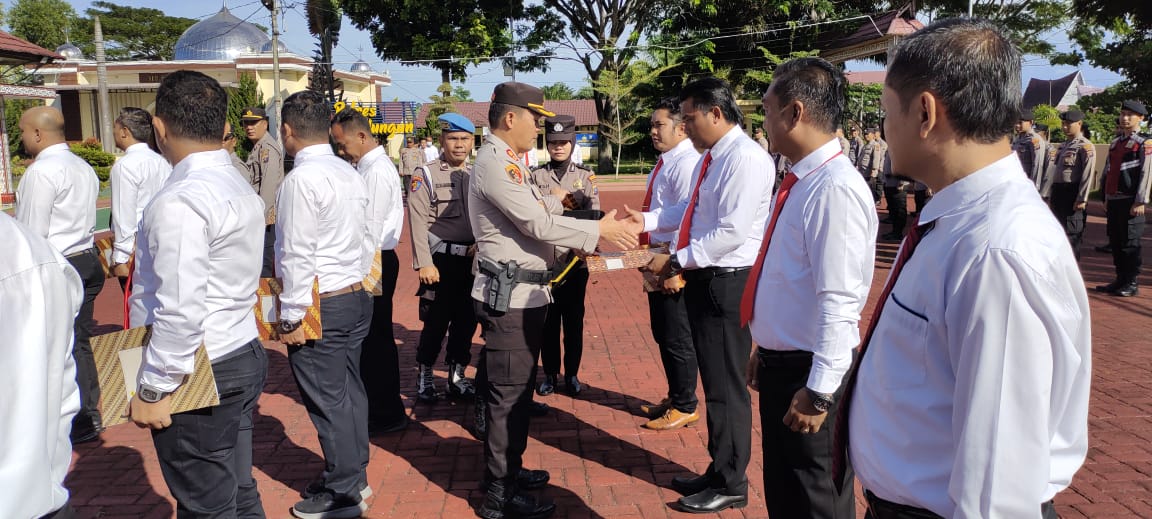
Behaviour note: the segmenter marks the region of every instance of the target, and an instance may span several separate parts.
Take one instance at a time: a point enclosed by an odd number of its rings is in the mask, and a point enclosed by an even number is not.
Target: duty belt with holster
[[[486,260],[479,260],[479,270],[490,278],[485,299],[485,303],[496,312],[505,312],[509,309],[511,293],[516,284],[523,283],[542,285],[548,285],[551,281],[551,270],[530,270],[520,268],[515,260],[497,264]]]

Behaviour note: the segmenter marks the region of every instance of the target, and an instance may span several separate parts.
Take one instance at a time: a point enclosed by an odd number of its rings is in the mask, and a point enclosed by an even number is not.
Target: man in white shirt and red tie
[[[707,407],[708,447],[712,462],[701,476],[673,478],[672,487],[685,495],[677,504],[680,509],[693,513],[711,513],[748,504],[746,469],[751,455],[751,402],[743,371],[752,345],[747,327],[740,322],[739,309],[743,289],[760,246],[766,224],[775,175],[769,155],[742,130],[742,114],[726,81],[708,77],[687,85],[679,95],[687,136],[698,149],[709,149],[695,169],[692,194],[682,203],[645,213],[629,210],[634,221],[643,220],[645,232],[677,230],[671,255],[656,255],[647,269],[667,278],[680,273],[685,281],[685,300]]]
[[[177,503],[178,517],[222,517],[263,518],[264,513],[252,470],[252,416],[266,377],[268,360],[253,317],[263,245],[264,204],[219,145],[227,115],[227,94],[217,81],[199,72],[177,71],[167,75],[157,91],[154,124],[158,147],[174,168],[169,179],[144,211],[138,234],[132,292],[129,302],[132,323],[151,326],[152,332],[144,354],[137,393],[130,403],[131,418],[138,426],[150,428],[164,479]],[[202,343],[211,362],[221,403],[208,409],[171,414],[172,394],[195,369],[194,355]]]
[[[136,232],[145,207],[164,184],[173,169],[163,156],[150,148],[148,143],[153,139],[152,115],[138,107],[124,107],[114,122],[114,139],[118,148],[126,153],[113,164],[110,172],[111,196],[111,226],[114,233],[113,249],[111,262],[113,274],[119,278],[123,288],[130,271],[129,262],[134,252]]]
[[[60,111],[52,107],[43,106],[28,109],[19,121],[24,149],[36,159],[23,176],[17,190],[16,219],[37,234],[47,239],[69,262],[77,271],[84,285],[84,302],[75,320],[73,355],[76,363],[76,380],[80,389],[81,408],[74,418],[71,437],[74,444],[96,440],[103,429],[99,408],[100,392],[96,368],[89,340],[93,324],[94,301],[104,285],[105,277],[93,239],[99,181],[92,167],[70,151],[64,137],[64,118]]]
[[[290,365],[319,438],[327,469],[304,490],[304,500],[293,506],[292,515],[302,519],[359,517],[363,498],[372,494],[364,473],[368,462],[368,402],[360,374],[361,346],[370,328],[373,306],[362,282],[380,237],[369,235],[367,219],[368,189],[362,177],[349,164],[336,156],[329,143],[331,108],[322,95],[309,90],[290,95],[283,103],[281,133],[287,154],[296,159],[292,173],[286,176],[278,193],[276,235],[276,266],[282,278],[280,337],[288,347]],[[312,303],[312,286],[318,280],[322,339],[306,342],[301,324]]]
[[[843,379],[859,339],[858,323],[872,282],[878,221],[870,188],[845,154],[834,132],[844,110],[846,81],[840,69],[819,58],[797,58],[779,66],[764,97],[765,125],[773,150],[786,156],[793,164],[777,192],[761,251],[745,290],[742,317],[759,347],[748,361],[748,373],[759,389],[766,504],[771,517],[806,518],[855,518],[851,477],[840,486],[832,486],[830,444]]]
[[[645,424],[646,429],[669,430],[685,426],[698,421],[696,389],[698,374],[696,355],[683,294],[684,281],[680,274],[661,280],[650,274],[646,274],[652,287],[647,287],[651,325],[653,337],[657,343],[668,384],[667,397],[657,404],[640,406],[651,420]],[[658,102],[651,116],[650,136],[654,147],[662,153],[649,178],[645,196],[641,211],[647,212],[679,204],[687,200],[693,187],[691,183],[693,171],[700,157],[686,133],[678,97],[669,97]],[[641,235],[641,244],[655,247],[668,246],[675,237],[675,230],[661,233],[654,232]]]
[[[894,172],[925,183],[935,194],[904,241],[848,379],[834,451],[841,459],[847,452],[866,495],[870,517],[1056,518],[1051,499],[1068,485],[1085,458],[1092,353],[1089,308],[1085,287],[1068,240],[1014,155],[1009,141],[1020,103],[1020,52],[997,26],[987,21],[953,17],[933,24],[902,40],[889,63],[882,98]]]

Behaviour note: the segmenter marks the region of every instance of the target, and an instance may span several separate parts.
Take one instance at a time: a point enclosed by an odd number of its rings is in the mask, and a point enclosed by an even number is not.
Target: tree
[[[551,85],[540,87],[544,94],[545,99],[550,100],[568,100],[576,98],[576,92],[571,89],[566,83],[558,82]]]
[[[639,60],[633,62],[622,74],[612,70],[605,70],[593,84],[593,89],[615,109],[608,122],[601,118],[602,135],[609,141],[616,144],[615,173],[618,177],[623,146],[639,141],[645,135],[633,128],[640,118],[648,113],[647,106],[632,97],[633,92],[639,87],[650,83],[658,76],[677,65],[669,64],[655,67],[645,61]]]
[[[306,4],[306,15],[309,32],[318,39],[317,51],[314,55],[314,66],[309,78],[308,89],[324,94],[330,103],[334,103],[343,97],[342,82],[335,79],[332,63],[332,52],[338,41],[341,24],[340,0],[308,0]],[[340,94],[336,94],[339,88]]]
[[[77,13],[66,0],[16,0],[7,15],[7,19],[12,34],[48,49],[54,49],[66,42],[66,37],[73,28],[80,28]]]
[[[264,106],[263,97],[259,89],[258,83],[254,75],[245,73],[240,75],[237,87],[229,93],[227,119],[231,126],[233,134],[237,137],[235,151],[242,159],[246,159],[254,144],[247,139],[242,129],[241,116],[245,108],[253,106]]]
[[[552,51],[543,47],[554,40],[563,25],[555,14],[539,5],[526,6],[524,0],[441,0],[433,4],[403,0],[342,0],[342,9],[356,28],[369,31],[378,56],[385,60],[399,60],[406,66],[430,66],[440,71],[443,83],[464,80],[469,66],[503,58],[519,51],[528,52],[526,56],[518,56],[513,65],[519,72],[545,68]],[[509,20],[525,22],[510,24]]]
[[[456,100],[453,95],[453,90],[449,84],[443,83],[437,90],[439,95],[430,96],[431,102],[425,122],[425,136],[434,138],[438,138],[441,132],[438,119],[439,116],[445,113],[456,111],[454,103]]]
[[[1126,78],[1112,93],[1115,97],[1152,100],[1152,41],[1152,5],[1148,2],[1117,2],[1101,0],[1072,0],[1072,11],[1075,16],[1075,22],[1070,33],[1070,39],[1077,45],[1078,49],[1060,55],[1052,62],[1060,64],[1078,65],[1085,61],[1122,75]]]
[[[452,95],[456,101],[465,102],[473,102],[474,100],[470,91],[466,89],[463,85],[458,85],[452,88]]]
[[[1044,36],[1052,31],[1068,22],[1068,13],[1071,6],[1071,0],[1021,0],[1015,1],[993,0],[973,0],[973,16],[988,19],[996,23],[1024,53],[1050,57],[1057,51],[1051,39]],[[969,0],[927,0],[919,7],[919,11],[931,19],[966,15]]]
[[[864,128],[871,126],[879,126],[881,121],[880,104],[879,100],[882,92],[882,84],[877,83],[869,84],[857,83],[848,85],[846,89],[847,106],[845,112],[846,122],[858,124]]]
[[[1060,113],[1058,109],[1050,105],[1044,104],[1040,104],[1033,107],[1033,124],[1042,124],[1048,127],[1049,136],[1047,141],[1056,143],[1065,141],[1067,139],[1061,127]]]
[[[80,19],[73,39],[82,42],[78,45],[86,55],[93,56],[95,47],[91,40],[94,33],[93,20],[96,15],[100,17],[106,48],[106,56],[109,61],[136,60],[165,61],[173,59],[176,41],[196,20],[189,18],[167,16],[162,10],[124,6],[104,1],[96,1],[84,12],[88,17]]]

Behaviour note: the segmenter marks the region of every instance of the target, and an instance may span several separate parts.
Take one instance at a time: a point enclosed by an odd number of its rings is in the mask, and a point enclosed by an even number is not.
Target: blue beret
[[[475,133],[475,126],[469,119],[458,113],[445,113],[438,117],[440,127],[443,132],[462,132]]]

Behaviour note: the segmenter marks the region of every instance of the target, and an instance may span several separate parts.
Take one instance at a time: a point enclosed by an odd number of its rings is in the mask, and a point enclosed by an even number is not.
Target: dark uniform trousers
[[[748,328],[740,325],[740,302],[749,272],[748,268],[726,272],[722,269],[706,268],[684,271],[686,304],[707,410],[708,448],[712,461],[706,472],[712,479],[712,486],[729,495],[747,494],[746,469],[751,457],[751,408],[750,395],[746,385],[746,370],[751,348],[751,337]]]
[[[395,424],[404,419],[405,409],[401,398],[399,378],[400,378],[398,351],[395,341],[393,327],[393,299],[399,272],[399,260],[394,250],[381,250],[381,270],[382,296],[371,297],[372,310],[369,330],[362,347],[359,372],[368,400],[368,420],[375,424],[388,425]]]
[[[421,299],[421,305],[428,305],[420,311],[424,324],[417,351],[417,360],[420,365],[432,366],[439,355],[446,333],[448,338],[445,359],[448,364],[468,365],[471,360],[472,340],[477,330],[477,321],[473,308],[471,293],[474,278],[471,272],[473,258],[469,256],[460,256],[443,253],[434,253],[432,260],[440,275],[440,280],[436,285],[422,287],[435,292],[431,302]]]
[[[892,227],[892,232],[902,234],[906,226],[908,214],[907,207],[907,195],[904,189],[898,186],[889,187],[887,186],[883,188]]]
[[[1080,247],[1085,224],[1085,210],[1075,210],[1076,201],[1079,190],[1079,185],[1075,183],[1053,183],[1050,192],[1050,201],[1052,212],[1064,228],[1077,260],[1080,260]]]
[[[84,287],[84,299],[74,322],[74,341],[72,351],[76,366],[76,379],[80,394],[81,407],[73,420],[73,430],[77,428],[86,429],[99,420],[99,404],[101,395],[96,367],[90,342],[93,324],[94,302],[104,285],[105,277],[96,248],[87,250],[70,255],[66,258],[79,275]]]
[[[1118,280],[1124,283],[1135,282],[1140,273],[1142,264],[1141,253],[1141,238],[1143,234],[1145,225],[1145,215],[1131,216],[1130,211],[1135,199],[1131,198],[1116,199],[1106,201],[1107,222],[1106,226]]]
[[[765,496],[769,516],[823,519],[856,519],[852,470],[848,466],[842,489],[836,489],[832,479],[833,435],[838,407],[843,391],[843,384],[835,393],[833,405],[819,431],[807,434],[794,432],[783,422],[796,392],[806,387],[812,363],[812,353],[804,351],[772,351],[759,349],[758,382],[762,436]]]
[[[922,210],[924,206],[930,198],[926,190],[914,190],[915,213],[919,215]]]
[[[339,495],[359,496],[359,486],[365,478],[364,469],[368,462],[368,401],[360,376],[361,348],[369,329],[373,310],[368,293],[362,290],[320,299],[322,338],[304,346],[288,347],[290,364],[303,398],[305,407],[316,429],[325,461],[324,486]]]
[[[526,448],[530,415],[528,408],[532,401],[533,385],[536,374],[536,361],[540,351],[548,306],[529,308],[512,308],[503,313],[496,312],[480,301],[473,301],[475,313],[483,331],[485,345],[479,354],[481,395],[487,399],[486,415],[488,430],[485,446],[487,479],[512,479],[523,466],[522,457]]]
[[[684,290],[674,294],[665,294],[661,292],[648,293],[650,319],[653,336],[659,347],[660,354],[669,388],[668,395],[672,407],[684,413],[690,414],[696,411],[698,400],[695,393],[697,388],[698,367],[685,300]]]
[[[264,278],[276,277],[275,270],[275,224],[270,225],[266,225],[264,240],[262,263],[261,277]]]
[[[41,516],[40,519],[75,519],[75,512],[69,502],[61,508],[53,512]]]
[[[868,509],[864,519],[943,519],[942,517],[928,510],[891,502],[879,498],[869,491],[865,491],[865,499],[868,504]],[[1049,501],[1040,505],[1041,519],[1058,519],[1053,502]]]
[[[589,275],[587,268],[581,261],[568,272],[563,283],[552,289],[553,303],[550,304],[544,330],[544,339],[541,355],[544,372],[548,374],[559,374],[561,362],[561,329],[563,329],[563,363],[565,376],[577,376],[582,357],[586,291]]]
[[[177,503],[177,518],[220,517],[265,518],[255,479],[252,475],[253,413],[263,389],[267,373],[267,354],[260,341],[254,340],[211,363],[221,403],[213,407],[172,415],[172,426],[158,431],[152,430],[152,437],[165,481]]]

